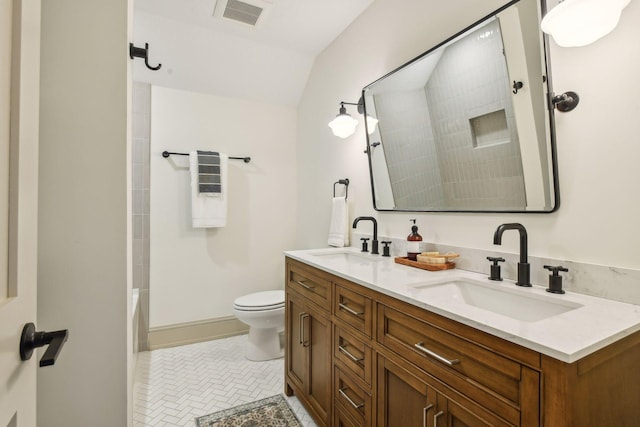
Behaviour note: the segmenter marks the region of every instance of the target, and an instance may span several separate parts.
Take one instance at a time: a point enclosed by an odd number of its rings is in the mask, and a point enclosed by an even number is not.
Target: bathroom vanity
[[[286,337],[285,370],[286,394],[296,394],[320,426],[561,426],[636,426],[640,421],[640,378],[636,369],[640,359],[640,307],[574,293],[558,295],[547,294],[542,287],[519,289],[511,281],[489,282],[484,275],[456,270],[430,272],[396,264],[389,258],[362,254],[351,249],[329,249],[286,252]]]

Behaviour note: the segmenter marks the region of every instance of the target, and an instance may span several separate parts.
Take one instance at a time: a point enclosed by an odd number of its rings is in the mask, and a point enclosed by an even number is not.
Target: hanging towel
[[[228,156],[224,154],[219,154],[219,176],[220,184],[218,193],[201,192],[200,189],[198,152],[194,151],[189,153],[190,166],[191,186],[192,224],[194,228],[223,227],[226,225],[227,207],[227,164]]]
[[[222,193],[220,162],[220,156],[218,152],[208,151],[197,151],[198,161],[198,191],[201,195],[206,193],[216,197]]]
[[[332,203],[332,212],[329,232],[328,243],[329,246],[340,247],[344,247],[349,245],[348,221],[348,207],[346,197],[334,197]]]

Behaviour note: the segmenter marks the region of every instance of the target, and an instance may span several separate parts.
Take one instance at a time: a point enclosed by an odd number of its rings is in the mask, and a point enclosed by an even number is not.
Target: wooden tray
[[[429,264],[421,262],[411,260],[406,257],[395,257],[394,260],[397,263],[422,269],[431,271],[435,271],[446,270],[455,268],[456,264],[453,262],[448,262],[444,264]]]

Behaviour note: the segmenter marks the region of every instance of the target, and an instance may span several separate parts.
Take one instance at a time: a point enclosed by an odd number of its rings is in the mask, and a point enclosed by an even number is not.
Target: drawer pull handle
[[[445,358],[430,350],[423,346],[423,342],[419,342],[419,343],[414,344],[414,347],[441,362],[449,366],[452,366],[461,362],[457,359],[450,360]]]
[[[302,313],[300,317],[301,325],[301,344],[304,346],[302,347],[306,347],[310,346],[307,340],[305,332],[305,327],[304,329],[305,324],[304,320],[310,316],[310,315],[306,313]]]
[[[444,411],[440,411],[434,415],[434,419],[433,424],[434,427],[437,427],[437,421],[438,417],[444,414]]]
[[[310,290],[314,289],[314,286],[307,285],[304,281],[296,281],[296,283],[308,290]]]
[[[363,407],[365,405],[364,402],[360,404],[356,404],[345,392],[348,388],[341,388],[337,391],[356,409],[359,409]]]
[[[339,351],[346,355],[348,357],[353,361],[359,364],[361,364],[359,363],[365,359],[363,358],[358,358],[352,354],[342,346],[338,346]]]
[[[357,312],[346,305],[342,303],[340,303],[338,304],[339,308],[340,308],[348,312],[353,315],[357,316],[361,316],[365,313],[363,312]]]
[[[433,404],[430,404],[424,408],[423,409],[423,427],[427,427],[427,416],[428,412],[433,406]]]

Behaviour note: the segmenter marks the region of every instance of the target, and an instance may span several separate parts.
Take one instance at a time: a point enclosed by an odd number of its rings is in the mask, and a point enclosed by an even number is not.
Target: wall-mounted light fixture
[[[630,0],[562,0],[559,4],[548,12],[541,21],[541,29],[546,33],[552,35],[558,45],[564,47],[575,47],[587,45],[596,41],[610,32],[617,26],[623,9],[629,4]]]
[[[357,106],[357,110],[360,114],[364,114],[364,99],[361,97],[358,103],[340,102],[339,114],[328,124],[334,135],[344,139],[354,134],[358,121],[346,112],[346,108],[345,105],[352,105]],[[369,134],[372,134],[375,130],[378,120],[368,115],[366,117],[367,122],[366,126]]]

